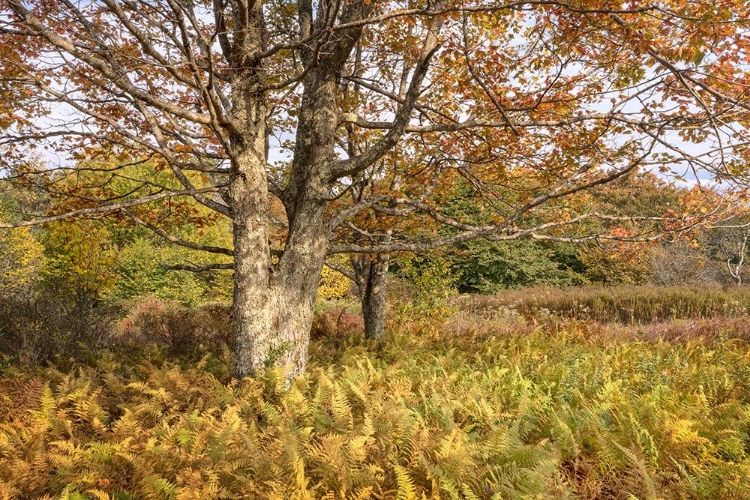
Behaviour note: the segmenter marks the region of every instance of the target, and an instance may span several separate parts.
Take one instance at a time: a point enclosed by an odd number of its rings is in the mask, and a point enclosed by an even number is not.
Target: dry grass
[[[483,315],[499,309],[509,308],[529,319],[537,319],[550,314],[562,317],[610,323],[615,322],[627,324],[636,323],[642,324],[669,321],[675,319],[703,319],[719,317],[740,317],[750,314],[750,287],[732,288],[727,289],[698,287],[692,288],[682,287],[626,286],[610,288],[593,286],[562,289],[544,287],[509,291],[489,296],[461,296],[454,301],[459,308]]]

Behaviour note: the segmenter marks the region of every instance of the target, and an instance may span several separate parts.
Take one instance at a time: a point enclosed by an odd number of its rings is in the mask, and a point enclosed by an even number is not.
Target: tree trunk
[[[272,271],[265,209],[267,193],[258,197],[260,186],[266,186],[264,155],[253,150],[246,161],[238,161],[238,174],[234,176],[231,187],[234,214],[235,284],[233,312],[235,323],[236,350],[234,375],[239,378],[248,376],[263,368],[279,365],[287,369],[289,378],[304,372],[306,366],[310,327],[312,322],[317,288],[327,249],[328,236],[325,226],[325,205],[321,202],[301,199],[296,218],[291,220],[288,236],[283,255]]]
[[[389,254],[378,254],[353,257],[352,264],[355,272],[365,329],[365,336],[369,339],[380,339],[385,332],[387,284],[387,275],[390,258]]]
[[[234,220],[235,282],[234,309],[236,343],[235,376],[239,378],[250,375],[262,368],[278,365],[286,369],[289,379],[304,372],[306,368],[310,328],[312,323],[317,288],[328,247],[329,231],[326,224],[326,206],[330,189],[326,182],[325,167],[331,160],[337,119],[335,112],[335,81],[328,75],[318,79],[314,75],[307,79],[297,133],[297,149],[289,182],[283,198],[287,214],[288,225],[287,238],[279,262],[272,266],[268,236],[268,198],[265,151],[265,124],[259,121],[248,120],[256,124],[251,137],[237,142],[247,145],[244,152],[237,155],[235,171],[230,188]],[[249,93],[248,101],[258,98]],[[256,115],[265,116],[264,110]]]
[[[273,322],[271,328],[278,333],[281,345],[276,363],[289,369],[288,376],[292,377],[304,373],[307,364],[309,338],[318,286],[327,251],[328,235],[325,226],[325,204],[316,202],[303,204],[302,210],[290,226],[290,230],[284,253],[276,268],[277,272],[272,277],[272,284],[271,292],[275,302]]]
[[[235,336],[235,356],[234,377],[243,378],[266,366],[277,343],[277,337],[271,326],[274,304],[269,293],[271,260],[268,236],[268,219],[269,195],[266,171],[266,118],[267,108],[266,95],[263,90],[265,74],[262,64],[246,57],[263,48],[264,43],[262,35],[263,21],[261,7],[257,5],[251,10],[248,24],[257,28],[244,41],[244,51],[235,51],[233,63],[238,69],[231,78],[234,127],[230,136],[230,144],[232,161],[229,188],[233,226],[234,262],[234,290],[233,313]]]
[[[318,214],[308,212],[299,223],[305,230],[291,231],[292,236],[288,242],[281,260],[274,268],[274,272],[269,272],[269,265],[267,240],[265,250],[259,258],[251,256],[260,253],[256,247],[248,254],[248,258],[244,260],[245,252],[236,252],[235,271],[243,270],[235,279],[235,327],[237,342],[234,375],[239,378],[251,375],[261,369],[278,365],[285,370],[289,379],[305,372],[308,356],[309,334],[314,312],[316,292],[326,252],[326,236],[322,228],[323,214],[321,209]],[[242,239],[235,236],[235,245]],[[245,234],[253,233],[244,228]],[[241,267],[243,260],[247,265]]]
[[[247,60],[236,62],[235,67],[249,69],[240,71],[233,83],[233,114],[236,123],[247,124],[231,142],[235,151],[230,189],[234,227],[235,278],[234,309],[236,343],[235,376],[239,378],[250,375],[264,367],[279,365],[287,369],[287,377],[291,378],[305,371],[308,354],[309,335],[312,322],[317,289],[328,248],[330,233],[326,219],[326,209],[331,197],[333,180],[329,167],[337,159],[334,150],[339,119],[336,98],[337,84],[349,54],[361,34],[361,27],[335,33],[317,54],[310,50],[302,50],[304,66],[311,71],[306,74],[297,125],[294,157],[287,185],[278,196],[284,205],[288,226],[287,237],[280,260],[272,267],[267,229],[269,200],[266,172],[266,110],[262,68],[252,55],[262,50],[263,37],[259,36],[255,46],[250,46],[238,56]],[[348,6],[342,14],[342,20],[352,20],[368,14],[370,7],[354,3]],[[257,36],[262,33],[262,2],[255,2],[253,9],[258,21]],[[301,13],[312,14],[311,2],[306,2]]]

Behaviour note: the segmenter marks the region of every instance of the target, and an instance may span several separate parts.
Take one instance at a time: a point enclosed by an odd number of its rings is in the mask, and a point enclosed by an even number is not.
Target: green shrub
[[[146,238],[136,238],[133,242],[125,246],[118,255],[119,262],[117,268],[118,280],[115,287],[108,297],[111,301],[121,301],[141,297],[154,296],[167,301],[175,301],[187,306],[196,306],[221,295],[223,290],[209,286],[206,280],[209,275],[203,276],[187,271],[177,271],[164,268],[165,264],[181,264],[195,257],[195,253],[180,247],[157,245]]]
[[[389,302],[394,303],[392,318],[392,322],[397,328],[417,334],[428,333],[435,333],[449,318],[453,314],[454,310],[449,303],[449,298],[457,293],[454,284],[456,279],[447,260],[438,257],[426,258],[419,257],[398,262],[398,274],[400,281],[393,286],[389,287],[391,298]]]

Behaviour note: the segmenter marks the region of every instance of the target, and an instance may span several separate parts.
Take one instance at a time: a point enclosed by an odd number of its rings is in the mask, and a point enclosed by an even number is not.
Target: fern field
[[[206,354],[201,361],[171,360],[155,347],[101,352],[97,358],[32,372],[5,367],[0,382],[0,498],[125,499],[199,499],[222,498],[281,499],[542,499],[546,498],[623,499],[750,499],[750,351],[746,342],[726,332],[720,338],[671,341],[599,338],[579,322],[523,327],[508,326],[420,336],[393,333],[382,345],[369,344],[354,337],[328,337],[314,343],[310,373],[285,390],[282,374],[272,372],[238,384],[228,378],[226,353]]]

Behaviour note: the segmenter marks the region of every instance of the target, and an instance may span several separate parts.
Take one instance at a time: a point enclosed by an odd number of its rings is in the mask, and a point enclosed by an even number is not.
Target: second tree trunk
[[[365,255],[352,258],[352,264],[357,282],[365,328],[365,336],[370,339],[378,339],[382,337],[385,330],[387,286],[387,276],[389,265],[389,254],[378,254],[376,255]]]

